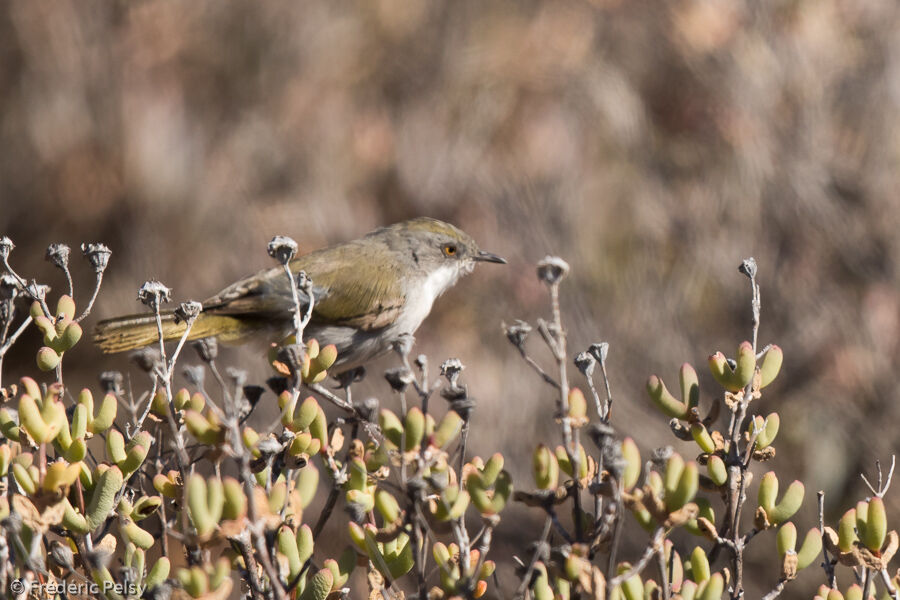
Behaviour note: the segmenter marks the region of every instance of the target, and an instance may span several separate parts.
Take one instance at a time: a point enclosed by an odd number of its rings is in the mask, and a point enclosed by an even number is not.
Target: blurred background
[[[894,0],[796,0],[548,1],[408,0],[273,2],[107,2],[6,0],[0,16],[0,229],[18,244],[11,261],[19,272],[63,288],[63,280],[42,257],[50,242],[104,241],[114,252],[92,320],[139,310],[135,291],[151,277],[173,286],[175,299],[203,299],[243,275],[271,265],[264,245],[276,233],[293,236],[305,251],[358,236],[376,227],[421,214],[452,221],[511,264],[483,266],[440,300],[416,338],[434,365],[453,355],[468,365],[463,377],[479,403],[471,436],[473,451],[518,456],[517,481],[530,481],[528,454],[538,440],[558,442],[550,392],[526,368],[502,335],[501,322],[548,316],[547,297],[534,276],[534,263],[550,252],[573,266],[562,292],[572,354],[597,341],[609,341],[614,426],[637,439],[644,453],[666,440],[666,420],[645,400],[644,381],[653,372],[674,383],[682,361],[699,367],[704,406],[715,391],[703,363],[717,349],[729,354],[750,334],[750,289],[736,269],[745,256],[757,258],[762,292],[761,344],[776,342],[786,351],[782,374],[755,409],[782,415],[777,458],[764,468],[806,481],[808,494],[800,528],[814,526],[814,491],[823,488],[830,520],[866,492],[857,476],[897,451],[900,320],[900,7]],[[67,382],[94,386],[99,371],[118,367],[142,378],[122,357],[103,357],[86,341],[68,364]],[[496,535],[536,539],[540,515],[519,509]],[[7,376],[32,370],[37,337],[23,339],[4,369]],[[261,379],[268,375],[259,351],[236,350],[225,357]],[[371,369],[365,391],[392,402],[379,372],[396,362],[390,357]],[[768,590],[778,579],[773,564],[754,574],[751,591]],[[75,262],[81,302],[90,291],[91,273]],[[751,547],[750,562],[766,558],[773,546],[770,539]],[[900,514],[900,494],[888,494],[889,513]],[[823,578],[803,572],[798,590]],[[550,358],[535,338],[532,348],[538,361]]]

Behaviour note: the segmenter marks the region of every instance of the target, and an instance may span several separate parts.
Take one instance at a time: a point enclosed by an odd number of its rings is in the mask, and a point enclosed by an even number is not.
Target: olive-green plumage
[[[312,317],[304,336],[317,339],[322,344],[336,344],[338,348],[338,370],[358,365],[390,348],[391,342],[403,333],[413,333],[428,313],[434,300],[474,267],[475,261],[506,262],[495,255],[480,251],[472,238],[452,225],[431,218],[418,218],[376,230],[362,238],[315,251],[291,260],[291,272],[304,271],[312,279],[314,301]],[[260,334],[278,342],[291,332],[293,303],[287,279],[281,267],[273,267],[236,282],[204,302],[202,312],[192,327],[189,339],[216,337],[225,343],[241,343]],[[119,352],[148,345],[158,340],[157,323],[152,313],[108,319],[98,324],[93,338],[104,352]],[[163,315],[163,334],[166,340],[176,339],[183,335],[185,324],[176,323],[171,311]],[[303,295],[301,302],[306,306],[309,299]]]

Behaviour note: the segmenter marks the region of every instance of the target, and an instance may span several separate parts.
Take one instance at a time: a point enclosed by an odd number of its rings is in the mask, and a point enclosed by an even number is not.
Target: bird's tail
[[[138,314],[113,318],[99,322],[93,333],[93,341],[106,353],[113,353],[131,350],[149,345],[158,341],[159,333],[155,315],[151,314]],[[222,342],[236,341],[248,336],[257,329],[250,321],[230,316],[201,313],[193,324],[188,339],[190,340],[216,336]],[[184,333],[186,324],[182,322],[176,323],[173,311],[164,311],[161,315],[163,337],[166,341],[179,339]]]

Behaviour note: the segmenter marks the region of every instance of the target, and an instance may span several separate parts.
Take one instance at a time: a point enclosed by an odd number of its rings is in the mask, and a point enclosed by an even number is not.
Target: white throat
[[[419,326],[429,313],[435,300],[448,289],[453,286],[461,274],[460,269],[454,263],[441,266],[427,275],[424,279],[413,283],[408,293],[405,307],[395,324],[399,333],[414,333]]]

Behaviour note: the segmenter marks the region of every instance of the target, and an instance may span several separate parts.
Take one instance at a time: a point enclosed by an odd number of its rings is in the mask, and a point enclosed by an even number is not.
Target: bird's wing
[[[396,320],[405,301],[396,264],[391,261],[366,260],[364,252],[359,254],[361,262],[366,263],[365,268],[342,269],[333,265],[336,260],[325,250],[311,253],[293,260],[290,267],[293,272],[305,271],[312,279],[314,296],[313,321],[357,328],[368,331],[388,326]],[[284,270],[280,267],[274,267],[237,281],[203,303],[204,311],[217,314],[285,318],[294,307]],[[300,292],[300,301],[305,310],[309,298]]]
[[[281,267],[267,269],[233,283],[214,296],[203,302],[204,311],[221,315],[267,316],[283,318],[293,307],[293,301],[285,274]],[[299,292],[301,304],[305,306],[308,300],[304,293]]]
[[[362,264],[350,269],[341,269],[333,266],[326,256],[321,258],[314,253],[299,267],[308,273],[312,279],[316,299],[313,310],[313,321],[353,327],[366,331],[379,329],[391,325],[399,316],[406,299],[401,284],[401,275],[395,262],[391,260],[371,260],[361,257]]]

